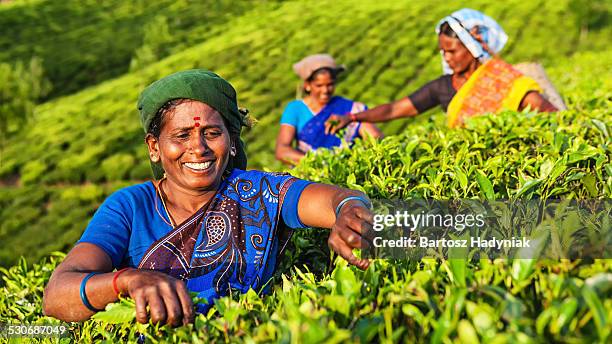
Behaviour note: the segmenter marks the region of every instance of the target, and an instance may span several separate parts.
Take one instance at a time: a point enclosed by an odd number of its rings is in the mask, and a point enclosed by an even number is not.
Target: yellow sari
[[[492,58],[480,66],[470,77],[464,85],[460,88],[452,99],[447,110],[447,118],[449,127],[462,126],[466,118],[485,113],[496,113],[503,110],[518,110],[522,100],[528,92],[534,91],[543,92],[536,81],[520,73],[509,64],[498,58]]]

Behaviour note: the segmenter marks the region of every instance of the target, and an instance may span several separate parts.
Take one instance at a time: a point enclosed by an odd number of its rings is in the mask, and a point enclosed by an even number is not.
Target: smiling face
[[[442,51],[444,59],[455,74],[459,74],[465,72],[472,63],[476,62],[476,60],[469,51],[458,38],[452,38],[440,33],[439,38],[439,49]]]
[[[150,154],[159,158],[167,176],[168,182],[187,190],[201,191],[216,190],[218,187],[229,160],[231,143],[230,136],[222,117],[217,111],[208,105],[198,101],[188,100],[178,104],[173,110],[166,111],[158,139],[151,134],[147,135],[146,140]]]
[[[311,99],[323,105],[328,103],[333,95],[335,90],[335,79],[330,71],[326,70],[322,70],[315,73],[312,79],[304,82],[304,88],[309,91],[309,95]]]

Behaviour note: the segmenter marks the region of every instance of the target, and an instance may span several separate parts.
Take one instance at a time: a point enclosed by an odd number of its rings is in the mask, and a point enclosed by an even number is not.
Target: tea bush
[[[134,71],[159,60],[160,59],[168,55],[168,46],[172,41],[172,37],[169,31],[168,22],[166,16],[156,16],[151,22],[145,25],[144,32],[143,45],[137,49],[130,63],[130,71]]]
[[[597,260],[589,264],[566,261],[555,262],[543,261],[532,267],[505,260],[482,260],[470,266],[462,280],[458,278],[463,263],[425,259],[419,262],[398,262],[376,261],[365,273],[349,266],[340,258],[331,272],[320,279],[307,270],[295,268],[279,277],[271,294],[262,296],[252,290],[245,294],[236,293],[219,299],[208,313],[198,315],[193,325],[173,329],[134,323],[135,309],[130,299],[109,305],[106,311],[83,323],[70,323],[70,337],[62,339],[44,339],[40,342],[69,342],[116,341],[138,342],[140,335],[148,342],[185,342],[206,343],[229,342],[293,342],[306,343],[383,342],[448,343],[452,342],[531,343],[549,342],[604,343],[610,338],[612,307],[610,295],[612,277],[610,260]],[[63,254],[55,254],[30,267],[23,261],[8,269],[0,268],[5,286],[0,294],[0,318],[14,322],[60,324],[57,320],[43,316],[41,311],[42,289]]]
[[[13,65],[6,63],[0,63],[0,137],[4,137],[7,133],[11,133],[17,131],[32,117],[35,106],[39,99],[47,95],[51,89],[51,84],[46,77],[42,64],[42,62],[39,58],[33,57],[25,65],[21,60]]]
[[[134,156],[127,154],[121,154],[121,153],[112,156],[106,159],[102,162],[101,167],[104,172],[105,177],[109,180],[118,180],[125,179],[130,171],[134,165]]]
[[[610,118],[593,117],[573,111],[567,111],[554,114],[544,114],[508,112],[499,115],[481,116],[470,121],[465,129],[453,130],[433,124],[408,127],[402,135],[388,137],[379,142],[372,140],[360,141],[350,150],[321,151],[310,155],[293,171],[295,175],[311,180],[346,186],[360,190],[375,198],[429,198],[442,199],[479,197],[493,199],[532,198],[573,198],[612,197],[612,173],[610,137],[609,132],[611,124]]]
[[[0,226],[0,239],[2,246],[0,253],[0,266],[7,266],[16,262],[21,255],[34,259],[38,259],[53,251],[67,250],[77,241],[95,210],[104,199],[113,191],[129,184],[124,182],[105,185],[88,184],[80,186],[50,186],[41,188],[38,184],[22,187],[0,188],[0,215],[2,219]]]

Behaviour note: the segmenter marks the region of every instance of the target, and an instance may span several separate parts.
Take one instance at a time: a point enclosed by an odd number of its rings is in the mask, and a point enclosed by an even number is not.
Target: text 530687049
[[[6,338],[27,337],[32,338],[55,337],[64,337],[68,335],[69,331],[69,326],[66,324],[18,324],[0,323],[0,338]]]

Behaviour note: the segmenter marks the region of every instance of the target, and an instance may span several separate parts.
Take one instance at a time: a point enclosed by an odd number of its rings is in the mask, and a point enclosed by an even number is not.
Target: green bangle
[[[85,288],[86,286],[87,281],[93,276],[97,274],[100,274],[100,272],[90,272],[89,274],[84,277],[81,283],[80,288],[80,296],[83,304],[90,310],[94,312],[98,312],[103,310],[105,309],[98,309],[92,306],[87,297]]]

